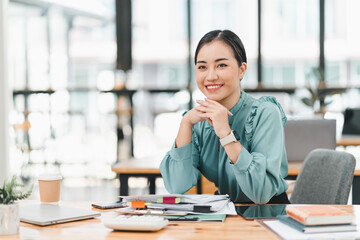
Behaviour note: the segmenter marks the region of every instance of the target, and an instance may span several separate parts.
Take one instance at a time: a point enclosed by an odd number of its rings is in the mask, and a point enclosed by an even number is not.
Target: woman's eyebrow
[[[219,58],[214,61],[216,62],[223,61],[226,60],[230,60],[226,58]],[[203,63],[207,63],[207,62],[203,60],[199,60],[198,62],[197,60],[197,64]]]
[[[226,58],[218,58],[220,59],[216,59],[215,62],[223,61],[224,60],[229,60]]]
[[[196,62],[198,63],[196,64],[202,63],[206,63],[206,61],[200,60]]]

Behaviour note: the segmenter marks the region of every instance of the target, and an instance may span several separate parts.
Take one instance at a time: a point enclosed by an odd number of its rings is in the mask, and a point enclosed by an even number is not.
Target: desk
[[[149,190],[150,194],[155,194],[156,187],[155,182],[156,178],[161,177],[160,169],[159,168],[160,162],[157,162],[155,158],[149,159],[132,159],[118,163],[112,166],[112,171],[118,175],[120,182],[120,196],[128,196],[128,181],[129,177],[147,177],[149,184]]]
[[[155,179],[161,176],[159,168],[160,163],[157,163],[154,159],[150,160],[149,159],[145,160],[132,159],[124,162],[119,163],[113,166],[111,170],[119,175],[120,185],[120,195],[128,195],[128,178],[137,176],[146,177],[149,179],[150,187],[150,194],[155,194]],[[360,204],[360,169],[355,169],[352,190],[352,204]],[[297,162],[289,162],[288,177],[285,179],[291,180],[295,180],[300,171],[303,161]],[[193,193],[215,193],[216,188],[207,186],[210,182],[203,178],[199,182],[197,188]],[[204,189],[206,188],[210,190]]]
[[[338,141],[337,139],[336,144],[338,146],[345,146],[343,147],[352,146],[360,146],[360,136],[345,136],[341,137]]]
[[[352,203],[355,204],[360,204],[360,169],[355,169],[354,174],[352,189]],[[288,167],[288,177],[285,179],[291,180],[295,180],[299,173],[303,162],[301,161],[299,162],[289,162]]]
[[[162,160],[162,158],[147,158],[145,159],[132,159],[118,163],[112,166],[112,171],[118,175],[120,182],[120,196],[127,196],[129,191],[128,185],[128,181],[129,177],[147,177],[149,184],[149,194],[155,194],[156,186],[155,182],[157,177],[161,177],[159,166],[161,163],[156,160],[158,159]],[[203,177],[196,187],[192,188],[189,193],[195,193],[202,194],[202,182],[210,182]],[[215,190],[210,193],[214,193],[216,189]]]
[[[0,239],[13,240],[24,240],[28,239],[35,240],[45,239],[60,240],[64,239],[91,240],[97,240],[134,239],[145,239],[180,240],[184,239],[189,240],[197,240],[201,239],[214,240],[222,239],[226,240],[235,239],[245,239],[249,240],[256,239],[263,239],[276,240],[281,239],[271,231],[256,221],[248,221],[239,216],[228,216],[224,223],[207,223],[203,222],[195,223],[171,223],[165,228],[157,232],[148,232],[144,233],[136,232],[117,232],[104,227],[100,218],[60,224],[44,227],[38,226],[21,222],[20,227],[20,231],[19,235],[0,236]],[[356,213],[360,211],[360,206],[349,206],[335,206],[347,211]],[[83,203],[82,208],[90,208],[90,203]],[[80,207],[80,203],[76,203],[76,207]],[[106,212],[103,214],[112,214]],[[70,203],[65,205],[71,205]]]

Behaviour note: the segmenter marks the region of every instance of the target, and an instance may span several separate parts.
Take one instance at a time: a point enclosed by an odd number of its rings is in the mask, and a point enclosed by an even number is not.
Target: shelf
[[[185,89],[150,89],[143,88],[143,89],[132,90],[128,89],[115,89],[103,91],[100,92],[108,93],[125,94],[131,94],[131,95],[135,93],[136,92],[140,91],[144,91],[152,93],[176,93],[180,91],[187,90]]]
[[[256,88],[252,89],[250,88],[248,89],[244,89],[245,92],[250,93],[255,93],[259,92],[259,93],[263,92],[267,92],[282,93],[294,94],[296,89],[297,88]]]
[[[53,90],[14,90],[13,93],[14,96],[19,95],[23,95],[40,94],[52,94],[56,92]]]

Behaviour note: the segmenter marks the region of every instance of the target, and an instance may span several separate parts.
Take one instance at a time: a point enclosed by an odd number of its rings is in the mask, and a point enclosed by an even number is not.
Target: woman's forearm
[[[237,141],[238,142],[233,142],[226,145],[225,146],[224,148],[229,158],[234,165],[236,163],[240,153],[242,149],[242,145]]]
[[[181,122],[180,126],[176,139],[176,147],[178,148],[190,143],[191,143],[192,139],[192,130],[193,124],[184,117]]]

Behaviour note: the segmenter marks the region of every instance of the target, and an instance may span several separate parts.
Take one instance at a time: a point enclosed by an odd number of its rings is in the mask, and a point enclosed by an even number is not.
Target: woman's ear
[[[240,80],[242,80],[245,73],[247,69],[247,65],[244,61],[240,67],[239,66],[240,70]]]

